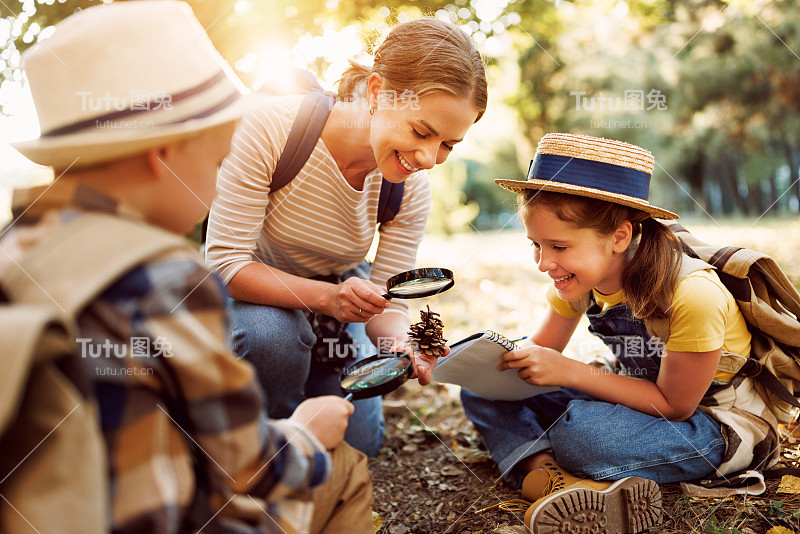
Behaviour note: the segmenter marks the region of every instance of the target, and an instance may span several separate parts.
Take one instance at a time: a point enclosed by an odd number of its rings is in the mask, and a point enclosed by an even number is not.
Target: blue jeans
[[[309,323],[301,311],[261,305],[230,299],[229,309],[232,325],[230,332],[230,344],[236,356],[247,359],[253,365],[265,395],[265,406],[271,418],[287,418],[304,399],[325,395],[341,395],[338,373],[312,362],[311,349],[316,340]],[[384,423],[381,397],[354,401],[355,412],[350,418],[345,437],[346,442],[372,458],[378,454],[384,435]],[[363,323],[350,323],[346,329],[359,347],[358,361],[378,352],[367,336]]]
[[[564,389],[518,401],[492,401],[463,390],[461,396],[465,412],[482,436],[506,481],[513,487],[520,487],[525,474],[516,466],[520,461],[539,452],[549,452],[562,468],[577,476],[599,480],[615,480],[629,476],[639,476],[663,483],[692,480],[709,476],[721,464],[725,450],[725,443],[720,424],[709,415],[698,410],[687,421],[675,422],[642,413],[624,406],[599,401],[578,391]]]

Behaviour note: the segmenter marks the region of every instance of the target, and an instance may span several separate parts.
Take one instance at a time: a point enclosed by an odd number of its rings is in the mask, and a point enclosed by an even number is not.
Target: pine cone
[[[412,340],[417,342],[418,346],[418,352],[431,356],[439,357],[444,353],[447,340],[442,337],[443,325],[438,313],[430,311],[429,306],[426,306],[427,310],[420,310],[421,321],[410,326],[409,334]]]

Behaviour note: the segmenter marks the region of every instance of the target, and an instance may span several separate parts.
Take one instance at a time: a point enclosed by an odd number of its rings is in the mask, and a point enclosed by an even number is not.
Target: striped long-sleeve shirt
[[[234,135],[231,152],[223,163],[209,221],[206,259],[227,284],[246,264],[259,261],[292,274],[308,278],[318,275],[339,274],[355,266],[365,258],[374,239],[377,209],[382,178],[378,168],[369,173],[362,190],[358,191],[348,184],[322,140],[318,142],[304,167],[288,185],[270,195],[271,176],[285,145],[302,97],[279,97],[270,106],[244,118]],[[371,270],[371,280],[382,287],[390,276],[414,267],[418,244],[422,238],[430,208],[431,194],[427,172],[421,171],[412,175],[406,180],[401,208],[394,220],[379,227],[379,245]],[[402,310],[407,309],[407,303],[395,298],[389,306]]]
[[[268,421],[263,411],[261,393],[249,363],[233,358],[226,346],[225,292],[220,280],[208,272],[197,252],[187,246],[186,250],[174,250],[139,265],[113,283],[78,316],[79,337],[76,350],[80,352],[96,396],[108,455],[109,485],[109,530],[115,534],[142,532],[154,534],[179,534],[189,513],[197,529],[219,512],[215,519],[241,517],[242,506],[252,509],[250,528],[237,521],[242,532],[292,533],[305,530],[301,522],[311,521],[311,488],[324,482],[330,471],[330,458],[322,445],[310,434],[291,421]],[[57,228],[86,209],[116,214],[129,212],[110,199],[90,190],[56,182],[43,197],[44,187],[34,189],[23,196],[35,201],[31,206],[17,205],[15,215],[23,213],[1,236],[0,279]],[[206,506],[190,509],[197,487],[189,439],[201,449],[195,457],[210,480]],[[76,450],[76,462],[102,461],[84,457]]]

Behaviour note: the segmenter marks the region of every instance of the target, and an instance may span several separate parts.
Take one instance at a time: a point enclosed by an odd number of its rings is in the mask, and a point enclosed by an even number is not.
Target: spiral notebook
[[[502,362],[502,353],[519,348],[516,344],[499,334],[490,330],[486,330],[469,336],[451,345],[451,351],[448,356],[439,358],[433,372],[432,379],[437,382],[456,384],[469,391],[486,398],[497,400],[518,400],[560,389],[556,387],[533,386],[520,379],[515,370],[498,371],[497,366]]]

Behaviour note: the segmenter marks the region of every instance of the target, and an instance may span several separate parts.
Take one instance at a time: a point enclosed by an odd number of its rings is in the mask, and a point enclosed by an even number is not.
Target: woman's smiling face
[[[432,167],[445,161],[456,144],[461,141],[478,116],[470,98],[456,96],[443,92],[433,92],[419,97],[399,98],[381,98],[380,90],[369,86],[378,105],[371,119],[370,140],[378,167],[389,182],[398,183],[403,181],[414,172]]]

